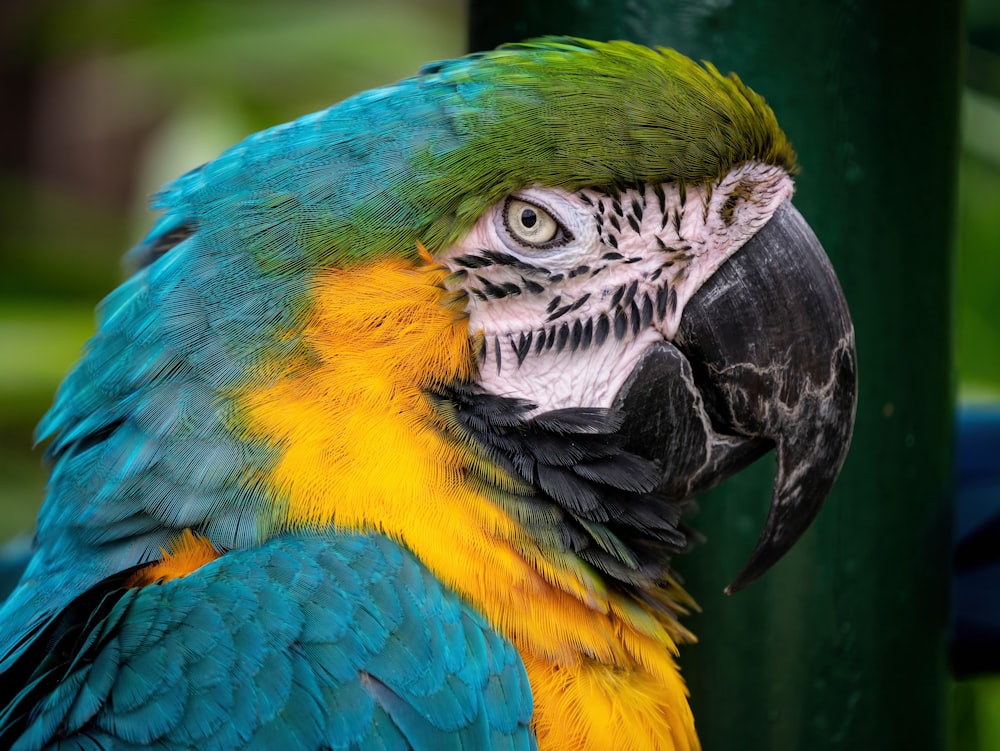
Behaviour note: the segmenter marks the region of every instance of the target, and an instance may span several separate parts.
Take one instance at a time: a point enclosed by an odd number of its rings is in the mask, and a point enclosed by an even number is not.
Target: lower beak
[[[738,471],[770,449],[776,449],[777,468],[771,507],[765,526],[747,564],[726,591],[735,592],[761,576],[788,551],[815,518],[843,464],[852,432],[856,400],[856,359],[853,327],[842,291],[820,243],[797,210],[787,201],[763,228],[707,280],[687,304],[674,342],[655,345],[647,351],[620,393],[618,404],[626,416],[626,440],[635,452],[660,461],[664,472],[662,492],[679,499],[698,494]]]

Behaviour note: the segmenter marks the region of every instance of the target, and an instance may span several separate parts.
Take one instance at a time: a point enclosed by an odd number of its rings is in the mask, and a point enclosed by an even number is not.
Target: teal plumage
[[[255,548],[232,553],[206,565],[197,575],[146,588],[116,589],[84,598],[103,603],[80,634],[58,622],[39,634],[26,651],[43,650],[50,654],[0,717],[0,745],[23,751],[48,747],[58,730],[60,748],[129,748],[153,744],[162,748],[347,749],[351,748],[526,749],[534,746],[528,728],[531,712],[530,690],[518,653],[401,547],[380,536],[293,537],[286,534]],[[7,682],[1,694],[17,690]]]

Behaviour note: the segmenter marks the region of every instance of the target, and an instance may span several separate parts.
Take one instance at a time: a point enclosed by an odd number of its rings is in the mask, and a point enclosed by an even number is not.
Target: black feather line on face
[[[500,344],[499,337],[494,337],[494,347],[496,370],[497,374],[500,375],[502,363],[501,358],[501,349]]]
[[[633,337],[639,334],[641,322],[641,318],[639,310],[634,299],[632,299],[629,304],[628,318],[631,324],[631,332]]]
[[[626,285],[622,284],[624,285],[619,286],[613,294],[609,304],[609,308],[615,308],[619,305],[625,293],[626,289]]]
[[[546,338],[546,334],[544,330],[541,329],[536,332],[534,339],[535,341],[535,354],[537,355],[541,353],[545,345]]]
[[[560,352],[564,349],[569,338],[569,328],[566,323],[562,323],[559,328],[556,340],[555,351]]]
[[[598,346],[602,346],[606,340],[610,330],[610,322],[608,316],[605,314],[599,314],[595,328],[595,344]]]
[[[592,319],[588,318],[583,327],[580,346],[582,350],[587,350],[590,346],[593,339],[593,335],[594,323]]]
[[[633,197],[631,204],[632,213],[640,222],[643,217],[643,205],[637,198]],[[637,233],[640,230],[636,229]]]
[[[653,308],[652,303],[648,294],[644,294],[642,297],[639,329],[645,329],[652,323],[653,317]]]
[[[452,262],[466,269],[477,269],[487,267],[492,265],[492,261],[477,255],[469,254],[453,258]]]
[[[620,307],[615,310],[614,325],[614,332],[615,338],[619,341],[623,340],[628,330],[628,323],[627,316],[624,310]]]
[[[546,291],[545,287],[533,281],[527,279],[523,276],[520,277],[525,291],[532,294],[540,294]]]
[[[582,333],[583,327],[580,319],[573,322],[570,333],[570,352],[576,352],[580,345],[582,338]]]
[[[632,304],[638,288],[638,280],[634,280],[628,285],[621,303],[623,307],[627,307]]]
[[[572,304],[568,305],[565,305],[551,312],[546,319],[547,323],[558,319],[565,315],[573,309]]]
[[[529,331],[519,334],[516,343],[512,334],[508,334],[508,343],[517,360],[517,365],[519,368],[529,353],[533,337],[533,333]]]

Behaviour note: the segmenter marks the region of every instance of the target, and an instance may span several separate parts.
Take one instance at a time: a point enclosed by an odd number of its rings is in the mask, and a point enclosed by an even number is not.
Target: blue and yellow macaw
[[[739,80],[665,49],[551,37],[426,66],[414,77],[253,136],[167,186],[154,203],[163,216],[131,256],[138,270],[101,304],[98,328],[39,428],[50,444],[51,477],[28,570],[0,612],[0,745],[17,748],[560,749],[695,749],[699,745],[675,653],[690,636],[679,619],[692,605],[669,563],[691,540],[681,517],[691,497],[775,447],[778,465],[772,509],[760,540],[734,589],[756,578],[788,549],[813,518],[841,467],[853,421],[855,382],[853,330],[840,289],[818,242],[791,203],[795,156],[769,108]]]

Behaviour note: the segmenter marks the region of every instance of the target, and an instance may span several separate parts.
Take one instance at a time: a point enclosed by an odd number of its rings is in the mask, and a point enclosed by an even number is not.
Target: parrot
[[[850,443],[857,389],[854,329],[841,287],[820,242],[791,201],[798,159],[768,104],[738,78],[669,48],[546,36],[428,64],[412,76],[256,134],[167,185],[152,200],[160,215],[128,256],[132,274],[99,304],[96,330],[37,428],[51,472],[27,567],[0,612],[0,746],[17,749],[236,748],[355,749],[698,749],[699,742],[677,654],[694,637],[682,622],[695,605],[674,562],[699,539],[690,522],[694,497],[773,450],[775,486],[760,539],[729,591],[745,587],[779,560],[812,522],[838,475]]]

